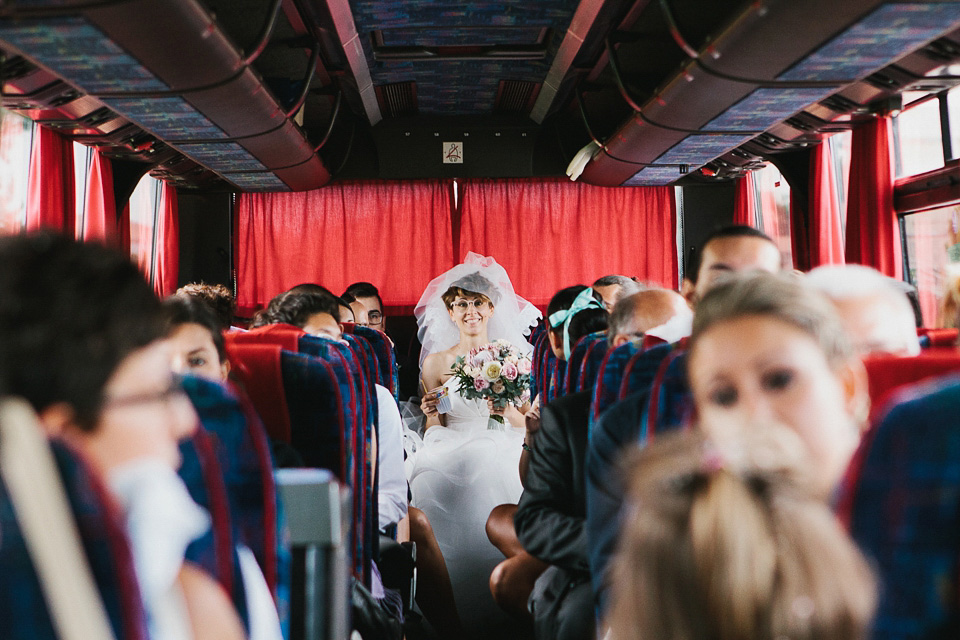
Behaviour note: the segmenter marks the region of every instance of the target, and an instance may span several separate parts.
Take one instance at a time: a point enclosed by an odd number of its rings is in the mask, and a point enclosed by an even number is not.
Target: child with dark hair
[[[179,297],[190,297],[199,299],[208,305],[217,318],[221,330],[229,329],[233,324],[237,306],[233,293],[225,286],[221,284],[208,284],[200,282],[198,283],[191,283],[179,288],[174,294]]]
[[[171,371],[169,346],[164,342],[160,304],[135,266],[127,258],[104,247],[49,234],[31,234],[0,239],[0,379],[7,381],[9,393],[25,398],[37,412],[45,429],[77,448],[105,480],[123,510],[152,638],[244,638],[243,626],[223,589],[207,574],[184,561],[183,553],[189,543],[209,528],[209,516],[193,502],[175,470],[181,461],[177,443],[195,430],[197,416]]]
[[[220,323],[203,299],[195,297],[175,295],[162,301],[167,324],[167,336],[173,348],[173,369],[180,373],[189,373],[222,382],[226,380],[230,369]]]

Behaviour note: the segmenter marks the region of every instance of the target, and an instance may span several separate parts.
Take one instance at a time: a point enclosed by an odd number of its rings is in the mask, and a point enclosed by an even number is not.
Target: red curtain
[[[129,233],[122,234],[117,215],[113,186],[112,170],[109,159],[103,156],[96,148],[93,152],[85,198],[83,205],[82,227],[78,235],[85,241],[94,240],[117,246],[127,246]]]
[[[236,203],[235,248],[239,313],[246,314],[264,305],[276,294],[303,282],[316,282],[339,294],[354,281],[368,281],[379,287],[385,304],[395,312],[409,312],[416,303],[428,282],[454,264],[452,233],[452,184],[443,180],[414,182],[361,182],[336,184],[314,191],[284,194],[240,194]]]
[[[841,215],[833,156],[829,143],[825,140],[811,152],[810,171],[809,204],[810,212],[809,216],[810,223],[807,236],[811,268],[827,264],[844,264],[844,241],[841,223]]]
[[[902,277],[902,256],[898,223],[893,205],[893,172],[891,160],[891,121],[889,117],[881,117],[862,125],[853,131],[851,147],[851,161],[846,232],[846,261],[871,266],[887,275],[898,279]]]
[[[157,224],[159,225],[157,254],[154,258],[156,266],[154,288],[158,296],[166,296],[175,292],[178,283],[179,255],[179,219],[177,193],[175,187],[165,182],[161,186],[160,210],[157,216]]]
[[[469,180],[461,186],[461,229],[456,258],[460,259],[469,251],[493,256],[509,273],[518,294],[542,307],[559,288],[579,283],[586,284],[603,275],[622,274],[673,288],[677,286],[676,212],[673,188],[668,187],[648,188],[606,188],[566,181],[517,180]]]
[[[791,234],[795,268],[807,270],[826,264],[844,264],[844,256],[840,206],[831,148],[826,140],[812,150],[810,157],[807,211],[800,211],[791,192]]]
[[[749,171],[737,181],[734,208],[733,224],[747,226],[756,228],[757,217],[755,175],[753,171]]]
[[[46,127],[36,126],[29,162],[26,219],[26,230],[49,229],[72,234],[75,216],[74,195],[74,171],[72,142]]]

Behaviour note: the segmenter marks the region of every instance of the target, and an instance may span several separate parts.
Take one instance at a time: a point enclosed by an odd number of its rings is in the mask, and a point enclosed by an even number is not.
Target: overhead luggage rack
[[[796,129],[793,138],[817,131],[797,114],[877,72],[960,26],[960,2],[880,2],[876,0],[856,0],[840,3],[818,0],[803,3],[780,0],[751,4],[701,50],[692,50],[672,23],[674,37],[691,59],[650,98],[635,104],[620,80],[622,93],[635,113],[612,134],[585,168],[581,180],[600,185],[662,185],[672,183],[689,173],[767,134],[774,148],[779,137],[765,132],[778,128]],[[735,165],[749,164],[751,153],[743,153]],[[610,62],[616,73],[617,53],[610,47]],[[815,22],[803,18],[810,15],[820,16]],[[794,145],[781,139],[783,149]],[[659,3],[669,13],[669,2]],[[815,139],[798,142],[802,147]]]
[[[60,108],[60,116],[70,103],[84,101],[86,108],[74,115],[81,121],[95,113],[101,122],[128,122],[146,135],[141,145],[130,145],[163,176],[171,173],[148,154],[153,139],[244,191],[306,190],[319,187],[330,181],[330,173],[289,112],[276,99],[251,64],[196,0],[131,0],[95,3],[36,0],[28,3],[19,2],[0,16],[0,49],[21,56],[50,76],[51,82],[14,97],[5,91],[4,104],[27,111],[46,110]],[[51,89],[56,89],[51,96],[60,103],[42,102]],[[196,59],[196,64],[184,64],[184,58]],[[61,118],[60,130],[71,129]]]

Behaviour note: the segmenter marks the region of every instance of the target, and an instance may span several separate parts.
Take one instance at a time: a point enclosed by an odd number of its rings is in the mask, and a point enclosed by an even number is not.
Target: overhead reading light
[[[602,147],[595,141],[591,140],[582,148],[577,153],[569,164],[566,170],[566,175],[573,181],[578,180],[587,164],[595,157]]]

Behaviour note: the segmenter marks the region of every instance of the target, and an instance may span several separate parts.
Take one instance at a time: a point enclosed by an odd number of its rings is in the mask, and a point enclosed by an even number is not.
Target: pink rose
[[[504,365],[502,369],[501,374],[505,379],[510,380],[515,380],[519,374],[517,365],[508,362],[508,363]]]
[[[520,375],[529,375],[531,372],[531,361],[526,358],[521,358],[517,364],[517,368]]]
[[[474,379],[474,387],[476,391],[481,391],[485,390],[490,387],[490,383],[482,377]]]
[[[505,386],[502,381],[498,381],[492,384],[492,391],[496,394],[502,394],[505,390]]]

